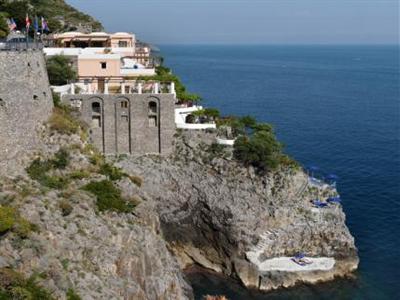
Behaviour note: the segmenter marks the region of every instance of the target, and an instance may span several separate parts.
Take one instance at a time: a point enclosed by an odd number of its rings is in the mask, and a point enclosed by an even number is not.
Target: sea
[[[339,279],[329,283],[314,285],[302,285],[292,288],[266,293],[248,291],[232,280],[204,272],[192,272],[188,277],[193,287],[196,299],[201,299],[204,294],[225,295],[231,300],[297,299],[400,299],[400,138],[399,45],[323,45],[250,45],[246,46],[228,45],[219,46],[195,45],[160,45],[165,62],[182,80],[189,90],[202,96],[202,105],[217,108],[225,115],[253,115],[260,121],[273,124],[277,136],[285,145],[286,152],[305,166],[319,166],[321,175],[333,173],[340,177],[337,184],[347,218],[346,223],[354,237],[360,258],[360,265],[353,278]]]

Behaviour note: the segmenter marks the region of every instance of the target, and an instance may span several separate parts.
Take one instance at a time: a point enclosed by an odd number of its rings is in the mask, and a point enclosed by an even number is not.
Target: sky
[[[69,4],[93,16],[102,22],[106,30],[111,32],[122,31],[135,32],[140,40],[157,44],[399,44],[399,0],[66,0]]]

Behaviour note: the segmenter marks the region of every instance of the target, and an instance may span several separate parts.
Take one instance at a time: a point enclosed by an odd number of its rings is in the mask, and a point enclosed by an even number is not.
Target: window
[[[118,43],[118,47],[128,47],[128,42],[126,41],[119,41]]]
[[[149,113],[155,114],[156,112],[157,114],[157,103],[153,101],[151,101],[150,103],[149,101],[148,107]]]
[[[96,113],[100,113],[101,111],[100,103],[98,102],[93,102],[92,105],[92,112]]]
[[[101,68],[104,69],[108,68],[107,67],[107,63],[105,62],[103,62],[99,63],[101,64]]]
[[[121,115],[121,118],[122,122],[128,122],[128,116],[126,115]]]
[[[33,99],[36,100],[38,100],[38,96],[37,95],[33,95]]]
[[[128,106],[128,101],[121,101],[121,108],[127,108]]]

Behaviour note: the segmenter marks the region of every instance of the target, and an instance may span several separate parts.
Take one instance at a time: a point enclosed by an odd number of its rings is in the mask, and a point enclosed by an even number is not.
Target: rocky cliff
[[[0,222],[0,280],[4,282],[1,270],[13,269],[28,277],[34,274],[45,274],[39,282],[58,299],[65,299],[67,290],[74,290],[84,299],[192,299],[192,292],[181,270],[193,264],[239,279],[245,286],[265,290],[291,286],[297,283],[324,281],[349,274],[357,267],[358,259],[354,241],[345,224],[345,215],[337,203],[323,209],[315,209],[309,201],[318,196],[322,198],[335,195],[336,191],[325,185],[312,186],[301,169],[283,168],[266,175],[259,175],[251,168],[245,168],[231,159],[229,147],[215,152],[211,146],[215,138],[215,133],[197,132],[178,132],[175,137],[175,153],[167,158],[154,155],[108,158],[125,171],[126,176],[115,176],[114,171],[105,174],[98,166],[96,153],[76,135],[68,136],[50,132],[48,127],[42,125],[38,130],[43,150],[30,157],[47,161],[53,159],[62,148],[69,153],[66,168],[50,170],[47,182],[33,178],[22,170],[18,175],[2,177],[0,188],[0,210],[11,207],[17,211],[20,219],[33,225],[30,230],[21,231],[20,220],[4,231],[4,224]],[[83,189],[88,183],[102,181],[112,177],[114,185],[120,189],[122,197],[134,201],[135,207],[132,213],[100,210],[95,196]],[[314,259],[328,259],[329,265],[319,270],[284,271],[268,267],[270,259],[295,255],[299,251]],[[63,185],[54,185],[54,177],[59,181]]]
[[[182,268],[195,264],[239,279],[245,286],[266,290],[291,286],[300,282],[313,282],[330,280],[337,276],[344,276],[357,268],[358,260],[354,240],[345,224],[345,216],[340,205],[334,204],[322,209],[314,208],[311,201],[317,198],[324,198],[337,195],[337,191],[325,184],[317,185],[310,184],[307,176],[299,169],[282,168],[275,172],[262,176],[256,175],[255,170],[245,168],[230,159],[229,152],[216,155],[209,149],[215,138],[214,134],[184,132],[177,137],[175,157],[166,159],[149,157],[121,161],[119,165],[129,172],[133,172],[144,178],[143,190],[156,202],[156,209],[160,218],[162,231],[167,242],[179,261]],[[293,256],[303,251],[308,256],[314,258],[316,266],[319,259],[330,264],[319,269],[289,271],[277,266],[271,268],[270,259]]]
[[[81,189],[86,183],[106,180],[107,176],[100,174],[96,169],[93,152],[86,150],[78,135],[69,136],[50,133],[46,127],[41,127],[39,134],[44,150],[32,157],[35,161],[48,162],[61,149],[68,153],[67,166],[62,169],[55,169],[45,177],[46,181],[32,179],[32,169],[29,175],[21,171],[18,176],[1,177],[0,193],[0,297],[4,288],[14,297],[18,298],[22,291],[32,299],[43,299],[32,296],[28,288],[24,286],[10,287],[12,281],[3,270],[14,270],[28,278],[40,274],[40,285],[50,292],[53,297],[47,299],[65,299],[67,290],[73,290],[83,299],[192,299],[191,287],[185,282],[177,261],[169,251],[161,233],[159,220],[152,202],[140,187],[140,178],[135,182],[126,178],[116,181],[114,186],[122,186],[122,197],[135,199],[135,213],[118,213],[114,211],[100,212],[96,203],[96,196]],[[56,182],[65,184],[54,189]]]

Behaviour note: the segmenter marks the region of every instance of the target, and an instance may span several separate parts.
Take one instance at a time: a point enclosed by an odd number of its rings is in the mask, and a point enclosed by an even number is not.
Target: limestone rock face
[[[27,163],[26,158],[27,153],[40,149],[39,137],[37,129],[47,120],[52,111],[53,105],[51,92],[48,80],[44,57],[42,51],[0,51],[0,146],[0,175],[5,174],[18,174],[22,168]]]
[[[0,268],[7,267],[20,272],[28,277],[34,273],[47,274],[41,283],[45,288],[52,292],[56,299],[65,299],[67,290],[72,287],[84,299],[170,300],[179,299],[192,299],[192,290],[185,280],[178,263],[167,247],[166,243],[161,234],[160,223],[152,202],[138,186],[126,179],[116,182],[123,190],[123,194],[127,197],[135,195],[142,200],[132,213],[99,212],[96,208],[94,196],[80,189],[81,186],[93,180],[103,180],[106,176],[93,173],[91,179],[82,179],[71,182],[66,190],[47,190],[21,172],[18,177],[2,177],[0,183],[0,206],[7,205],[18,207],[19,214],[37,227],[37,231],[22,238],[12,231],[0,235]],[[43,159],[49,158],[62,146],[66,147],[75,145],[70,149],[71,161],[66,170],[58,170],[57,175],[65,177],[68,172],[80,170],[90,170],[91,165],[87,156],[83,155],[77,147],[79,140],[76,136],[68,137],[55,134],[42,140],[47,146],[47,151],[40,154]],[[68,202],[72,210],[68,215],[64,215],[61,206],[63,202]]]
[[[318,197],[323,199],[337,194],[336,190],[325,185],[315,186],[311,185],[306,174],[299,170],[282,169],[264,176],[257,176],[254,170],[244,168],[227,159],[215,157],[204,151],[214,138],[212,134],[184,132],[176,141],[176,157],[161,159],[150,156],[122,161],[118,164],[129,172],[139,174],[144,180],[143,190],[156,202],[157,211],[160,217],[163,234],[183,268],[195,263],[209,269],[229,275],[240,279],[244,285],[265,290],[290,286],[300,282],[311,282],[331,280],[336,276],[344,276],[357,268],[358,258],[354,240],[345,224],[345,216],[339,204],[332,204],[328,208],[320,209],[313,208],[311,201]],[[329,257],[335,259],[334,267],[328,271],[294,272],[267,271],[260,268],[261,263],[270,258],[294,255],[301,251],[312,257]]]

